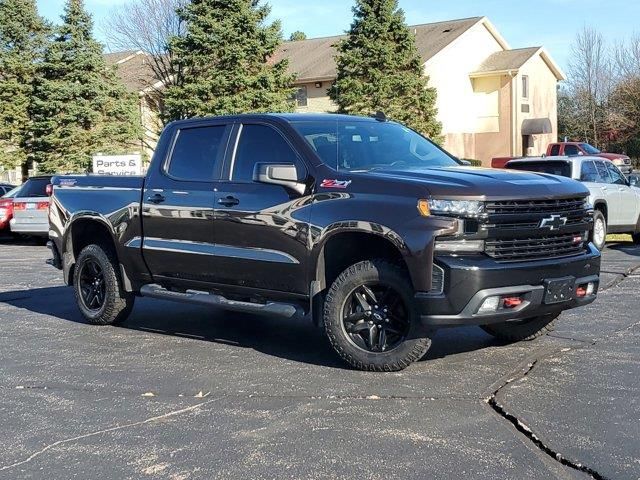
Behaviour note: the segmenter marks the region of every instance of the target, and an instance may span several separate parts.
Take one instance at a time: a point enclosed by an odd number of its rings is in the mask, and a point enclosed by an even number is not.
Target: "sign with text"
[[[100,175],[111,175],[128,176],[143,175],[141,154],[132,154],[130,155],[114,155],[110,156],[104,155],[97,155],[93,157],[93,173]]]

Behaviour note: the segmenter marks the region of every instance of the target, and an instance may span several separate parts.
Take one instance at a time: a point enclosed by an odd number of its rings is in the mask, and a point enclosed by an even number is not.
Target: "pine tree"
[[[436,118],[436,90],[428,86],[428,77],[424,75],[423,64],[415,43],[415,38],[406,25],[404,13],[398,6],[398,0],[357,0],[353,9],[354,19],[347,37],[337,44],[337,79],[329,92],[331,99],[336,103],[342,113],[369,115],[381,110],[387,117],[405,124],[436,141],[440,141],[441,125]]]
[[[42,172],[74,172],[86,170],[91,163],[92,155],[99,153],[106,154],[130,153],[141,148],[141,124],[136,96],[128,93],[117,77],[114,69],[106,67],[102,45],[92,38],[93,21],[86,11],[82,0],[68,0],[62,17],[63,23],[56,30],[55,38],[50,42],[45,50],[43,62],[39,66],[34,89],[34,99],[31,111],[33,121],[34,139],[32,151],[33,157]]]
[[[277,112],[293,110],[293,76],[287,72],[287,61],[270,62],[282,40],[280,22],[265,23],[271,9],[266,5],[260,5],[260,0],[193,0],[177,11],[180,19],[186,23],[187,35],[172,39],[170,48],[175,58],[179,73],[177,82],[166,91],[165,98],[168,120],[200,116],[272,111]]]
[[[35,0],[0,0],[0,166],[11,169],[21,165],[26,170],[27,155],[26,150],[30,137],[30,121],[28,110],[31,100],[36,64],[39,59],[46,37],[47,25],[38,14]]]
[[[290,34],[289,41],[297,41],[306,40],[307,36],[303,31],[297,30]]]

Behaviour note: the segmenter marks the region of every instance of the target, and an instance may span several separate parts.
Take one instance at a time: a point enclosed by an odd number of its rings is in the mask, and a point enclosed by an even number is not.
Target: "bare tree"
[[[569,66],[569,87],[571,92],[588,121],[584,128],[586,137],[590,139],[594,144],[598,145],[604,140],[601,134],[606,125],[606,121],[609,98],[614,87],[614,78],[612,64],[608,50],[605,44],[603,36],[595,29],[584,27],[577,35],[573,45]]]
[[[168,84],[175,78],[176,71],[173,56],[169,46],[172,37],[184,35],[185,27],[176,10],[186,4],[189,0],[131,0],[112,10],[111,14],[104,23],[103,30],[111,48],[118,50],[140,50],[148,54],[150,60],[149,64],[157,80],[162,80]]]

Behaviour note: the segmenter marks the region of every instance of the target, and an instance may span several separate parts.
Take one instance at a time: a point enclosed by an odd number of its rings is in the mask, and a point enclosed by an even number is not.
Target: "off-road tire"
[[[555,328],[555,323],[560,314],[554,315],[546,315],[520,321],[505,322],[481,326],[484,331],[498,339],[510,342],[529,341],[552,332]]]
[[[323,321],[326,334],[335,351],[351,366],[359,370],[386,372],[402,370],[425,355],[431,344],[431,339],[427,337],[425,332],[419,330],[419,318],[413,302],[413,289],[406,272],[401,268],[384,260],[368,260],[354,264],[342,272],[331,285],[326,295],[323,311]],[[342,314],[345,301],[352,290],[368,282],[378,282],[379,280],[392,286],[402,297],[409,310],[409,331],[404,341],[392,350],[385,352],[369,352],[359,348],[351,342],[343,326]]]
[[[134,306],[135,296],[124,290],[119,272],[115,253],[110,248],[99,245],[93,244],[84,248],[81,252],[76,263],[74,278],[74,291],[77,305],[85,319],[90,323],[96,325],[114,325],[126,320]],[[96,261],[102,269],[105,286],[105,299],[101,307],[96,311],[86,308],[80,297],[80,272],[83,264],[90,259]]]
[[[594,228],[590,235],[590,239],[598,250],[602,250],[606,244],[607,226],[607,222],[605,217],[603,213],[599,210],[594,210]],[[603,239],[601,243],[597,242],[594,234],[597,222],[603,222],[604,230],[604,235]]]

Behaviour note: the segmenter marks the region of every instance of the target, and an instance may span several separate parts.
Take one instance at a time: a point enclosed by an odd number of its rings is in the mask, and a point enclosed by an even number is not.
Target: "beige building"
[[[557,140],[557,83],[565,78],[562,71],[543,47],[511,49],[506,41],[485,16],[465,19],[411,26],[416,38],[416,43],[424,64],[424,71],[437,91],[438,117],[442,124],[446,150],[461,158],[481,160],[487,166],[494,157],[537,155],[545,153],[547,144]],[[284,43],[274,59],[288,58],[292,73],[296,73],[297,99],[297,110],[301,112],[332,112],[337,108],[328,97],[327,90],[336,78],[335,45],[343,36],[335,36]],[[145,119],[149,145],[153,145],[157,123],[153,118],[152,102],[145,100],[151,92],[148,70],[144,73],[146,55],[141,52],[126,52],[112,59],[129,88],[140,92],[142,114]]]

